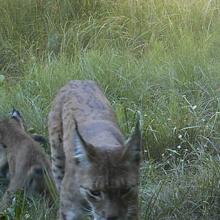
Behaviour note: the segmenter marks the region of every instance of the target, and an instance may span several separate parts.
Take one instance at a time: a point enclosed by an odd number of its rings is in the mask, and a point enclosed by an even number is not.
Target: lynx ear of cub
[[[18,111],[13,107],[11,114],[10,112],[11,117],[21,118],[22,117],[19,111]]]
[[[140,118],[138,117],[135,128],[134,129],[132,133],[128,139],[125,143],[126,149],[125,155],[129,160],[137,163],[138,164],[140,163],[141,159],[141,133],[140,122]]]
[[[25,127],[23,122],[23,118],[20,112],[13,107],[12,111],[10,113],[10,117],[16,120],[22,129],[25,130]]]

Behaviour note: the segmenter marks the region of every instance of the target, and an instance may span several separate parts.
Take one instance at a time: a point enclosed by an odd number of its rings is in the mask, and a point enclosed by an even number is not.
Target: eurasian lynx
[[[91,81],[80,81],[78,80],[70,82],[60,90],[54,101],[52,109],[49,115],[49,139],[51,147],[52,159],[52,170],[58,191],[60,191],[60,220],[78,220],[82,219],[84,215],[89,215],[95,220],[138,220],[138,190],[140,157],[140,141],[141,137],[139,120],[133,133],[126,142],[117,124],[115,115],[109,102],[95,82]]]
[[[9,180],[9,168],[8,163],[6,149],[8,147],[1,144],[0,145],[0,178],[7,180]],[[16,120],[20,125],[21,128],[25,130],[25,127],[24,123],[23,118],[20,113],[20,112],[13,108],[12,112],[10,114],[10,118],[12,118]],[[31,134],[31,136],[35,141],[40,143],[41,144],[47,144],[48,142],[46,138],[40,135],[36,134]]]
[[[6,147],[6,151],[9,168],[10,183],[0,203],[0,212],[7,208],[11,201],[12,196],[17,190],[24,189],[30,193],[35,192],[43,193],[49,194],[49,190],[47,184],[46,175],[52,176],[51,171],[50,162],[46,155],[42,150],[38,143],[28,134],[25,131],[23,125],[19,119],[13,116],[12,118],[0,120],[0,144]]]

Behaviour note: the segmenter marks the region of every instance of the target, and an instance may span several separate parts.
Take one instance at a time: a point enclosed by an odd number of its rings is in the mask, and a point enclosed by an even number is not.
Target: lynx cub
[[[0,145],[0,178],[2,178],[6,180],[9,180],[9,168],[7,158],[6,147],[8,147],[1,144]],[[25,126],[24,125],[23,117],[21,116],[20,112],[13,108],[12,112],[10,113],[10,117],[14,119],[20,124],[21,128],[23,128],[23,130]],[[48,142],[46,138],[40,135],[34,134],[31,135],[31,136],[33,139],[41,144],[47,144]]]
[[[60,191],[60,220],[81,220],[85,215],[89,215],[95,220],[138,220],[138,186],[140,159],[140,132],[139,123],[137,123],[135,130],[129,139],[126,142],[117,124],[115,115],[109,102],[95,82],[91,81],[75,81],[70,81],[70,82],[60,90],[54,101],[52,109],[49,115],[49,139],[51,147],[52,159],[52,170],[58,191]]]
[[[14,115],[14,117],[7,119],[0,120],[0,144],[6,147],[6,151],[9,168],[10,182],[8,188],[4,194],[2,199],[0,203],[0,212],[7,208],[11,201],[12,196],[16,191],[20,189],[24,189],[30,192],[49,193],[45,177],[45,172],[52,176],[50,169],[50,162],[45,154],[41,149],[38,143],[34,141],[32,137],[26,133],[19,117]]]

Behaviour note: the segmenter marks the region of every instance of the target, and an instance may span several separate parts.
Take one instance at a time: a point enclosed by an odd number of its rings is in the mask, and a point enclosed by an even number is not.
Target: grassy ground
[[[38,133],[47,135],[47,116],[52,99],[59,88],[71,79],[94,79],[101,85],[116,111],[120,125],[127,136],[133,125],[136,110],[142,110],[144,119],[143,134],[143,143],[146,161],[143,163],[140,192],[141,197],[142,219],[146,220],[197,219],[220,219],[220,159],[219,154],[220,134],[220,121],[219,117],[220,107],[220,43],[220,2],[213,0],[120,0],[116,1],[104,0],[36,0],[0,0],[0,115],[5,117],[13,105],[17,107],[23,114],[28,126],[33,128]],[[28,202],[17,219],[54,219],[55,208],[46,208],[45,202],[36,198],[32,202]]]

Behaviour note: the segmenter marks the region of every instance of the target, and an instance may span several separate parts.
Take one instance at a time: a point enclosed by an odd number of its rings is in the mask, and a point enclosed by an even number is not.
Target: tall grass
[[[219,219],[219,133],[220,125],[219,121],[220,63],[220,47],[219,43],[220,37],[220,2],[213,0],[171,0],[167,1],[155,0],[120,0],[116,1],[104,0],[51,0],[45,1],[37,0],[0,0],[0,75],[4,76],[5,80],[0,81],[0,113],[3,118],[9,112],[12,106],[16,106],[23,114],[28,127],[32,127],[39,133],[47,135],[47,117],[52,99],[60,87],[72,79],[92,79],[98,81],[116,111],[120,125],[125,134],[128,135],[134,123],[136,110],[141,110],[144,118],[143,135],[143,145],[147,160],[143,165],[141,184],[141,197],[142,219]],[[37,209],[27,206],[28,212],[35,213],[33,219],[51,219],[51,212],[47,213],[43,207],[40,217],[36,217]],[[38,204],[44,207],[46,203]]]

